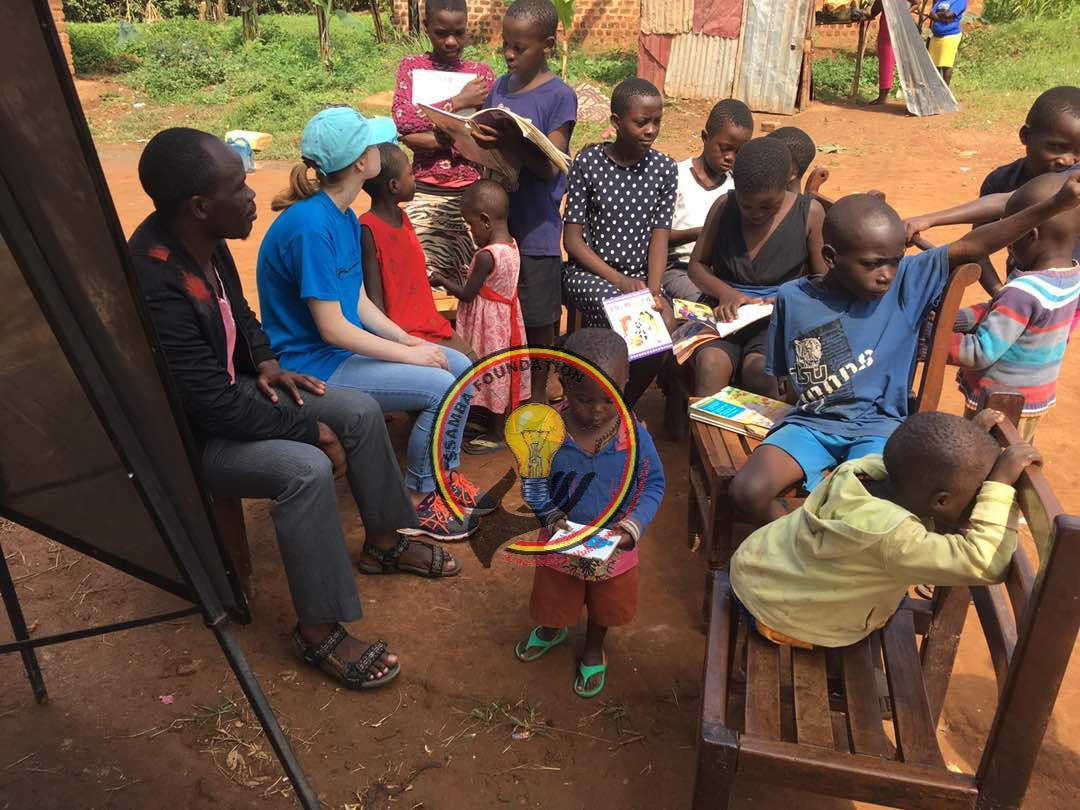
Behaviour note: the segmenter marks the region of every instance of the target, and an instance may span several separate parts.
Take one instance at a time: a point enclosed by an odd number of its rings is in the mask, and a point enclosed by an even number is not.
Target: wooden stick
[[[854,101],[857,97],[861,76],[861,69],[864,57],[866,46],[866,36],[868,24],[868,20],[864,19],[859,22],[858,42],[857,57],[855,65],[855,70],[849,99]]]

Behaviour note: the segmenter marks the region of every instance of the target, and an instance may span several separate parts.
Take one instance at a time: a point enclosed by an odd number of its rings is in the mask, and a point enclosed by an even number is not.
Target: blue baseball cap
[[[395,125],[391,119],[386,117],[366,118],[351,107],[342,106],[328,108],[315,115],[304,127],[300,143],[302,157],[314,163],[318,170],[325,175],[341,170],[354,162],[372,145],[396,141],[398,133]]]

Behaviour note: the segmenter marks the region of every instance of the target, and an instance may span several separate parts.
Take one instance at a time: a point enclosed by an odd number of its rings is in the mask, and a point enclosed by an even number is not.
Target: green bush
[[[984,18],[991,23],[1054,18],[1063,16],[1077,8],[1077,0],[986,0],[983,12]]]
[[[142,20],[146,4],[144,0],[124,0],[62,0],[65,19],[70,22],[102,22],[125,18],[130,4],[130,12],[137,22]],[[163,18],[198,18],[199,0],[154,0],[154,4]],[[259,14],[312,14],[312,9],[309,0],[258,0]],[[337,0],[336,7],[357,11],[367,10],[367,0]],[[226,12],[233,16],[239,16],[240,0],[226,0]],[[381,5],[389,10],[389,0],[381,0]]]
[[[193,20],[173,19],[142,27],[130,47],[142,57],[143,65],[132,77],[135,84],[154,98],[164,100],[178,99],[186,93],[225,81],[230,46],[234,47],[229,27],[210,25]]]
[[[89,26],[77,25],[70,25],[68,31],[75,71],[79,74],[108,72],[115,73],[133,69],[138,65],[139,59],[132,51],[133,42],[122,45],[118,42],[118,27],[115,23]]]

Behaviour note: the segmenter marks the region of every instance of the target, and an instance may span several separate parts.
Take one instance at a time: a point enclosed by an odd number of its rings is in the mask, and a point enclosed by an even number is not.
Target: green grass
[[[1035,96],[1049,87],[1064,84],[1080,85],[1080,39],[1074,34],[1080,27],[1080,9],[1076,9],[1060,18],[1021,20],[980,28],[967,32],[962,40],[952,86],[965,111],[952,121],[960,127],[990,127],[1005,122],[1014,122],[1025,114]],[[815,86],[818,97],[826,100],[847,101],[854,72],[854,53],[834,53],[814,63]],[[863,101],[877,97],[877,57],[869,54],[863,61],[858,96]]]
[[[128,141],[148,138],[163,127],[181,123],[221,134],[232,127],[274,133],[274,144],[262,157],[295,158],[299,134],[305,122],[327,103],[345,103],[384,115],[390,107],[387,99],[365,103],[365,99],[393,90],[397,64],[404,55],[425,51],[429,44],[399,37],[384,45],[376,42],[369,17],[352,14],[349,25],[334,17],[330,20],[334,65],[328,72],[319,64],[316,22],[313,15],[260,16],[260,38],[245,46],[239,18],[218,25],[180,18],[149,25],[135,24],[133,38],[120,37],[117,23],[75,23],[68,25],[76,71],[81,77],[108,74],[135,91],[145,108],[133,110],[131,97],[107,99],[90,121],[95,137],[105,141]],[[613,52],[604,54],[572,53],[569,68],[570,81],[587,79],[607,89],[635,71],[635,59],[632,53]],[[486,47],[473,47],[466,50],[466,57],[488,63],[499,73],[504,71],[501,54]]]

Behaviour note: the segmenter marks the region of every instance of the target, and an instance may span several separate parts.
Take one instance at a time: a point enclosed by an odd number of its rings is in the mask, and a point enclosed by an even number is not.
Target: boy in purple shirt
[[[521,252],[519,291],[527,341],[530,346],[552,346],[555,326],[561,317],[562,255],[562,224],[560,204],[566,188],[566,177],[515,129],[484,127],[473,136],[479,145],[512,153],[522,164],[518,188],[510,194],[509,228]],[[486,107],[503,106],[533,122],[557,148],[569,154],[569,143],[577,116],[577,97],[572,89],[548,69],[547,58],[554,48],[558,17],[550,0],[517,0],[509,8],[503,20],[503,47],[508,73],[497,80],[487,100]],[[532,401],[546,402],[547,369],[532,373]]]

